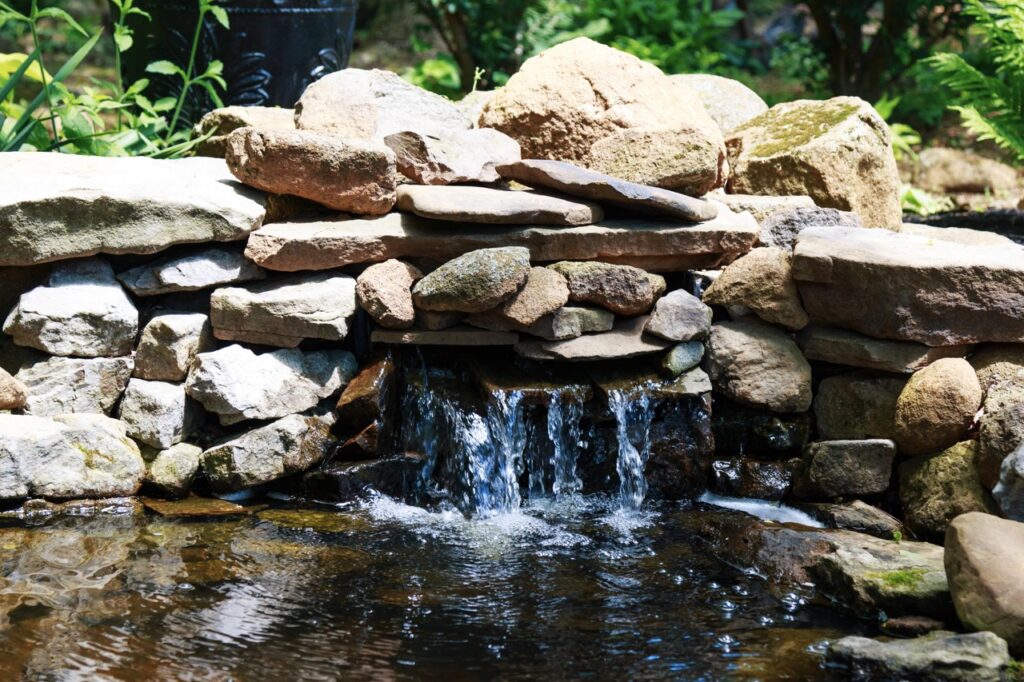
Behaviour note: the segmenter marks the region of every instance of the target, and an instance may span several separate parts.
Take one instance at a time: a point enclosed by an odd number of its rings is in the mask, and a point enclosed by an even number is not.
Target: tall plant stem
[[[191,85],[196,56],[201,35],[201,31],[204,24],[206,11],[200,3],[199,15],[192,42],[189,60],[186,70],[182,90],[180,94],[168,129],[168,133],[165,142],[169,142],[174,132],[189,89]]]
[[[36,23],[38,8],[38,0],[32,0],[30,19],[30,29],[33,42],[33,46],[37,52],[37,61],[40,68],[40,76],[42,85],[46,98],[53,140],[56,144],[58,140],[58,135],[54,116],[52,96],[46,78],[47,71],[44,63],[42,50]]]

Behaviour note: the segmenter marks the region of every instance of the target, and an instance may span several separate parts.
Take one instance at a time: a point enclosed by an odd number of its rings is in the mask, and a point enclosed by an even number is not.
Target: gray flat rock
[[[604,216],[603,210],[597,205],[530,191],[522,191],[470,186],[442,186],[404,185],[398,188],[398,209],[424,218],[464,223],[511,225],[538,225],[571,226],[588,225],[601,221]]]
[[[972,347],[968,345],[946,346],[932,348],[919,343],[882,340],[842,329],[814,325],[802,330],[796,338],[807,359],[842,365],[905,374],[911,374],[939,359],[951,357],[964,357]]]
[[[133,370],[133,360],[131,356],[114,358],[71,358],[53,357],[24,365],[15,377],[27,387],[28,396],[25,412],[37,416],[52,416],[75,413],[92,413],[110,415],[125,389]]]
[[[220,248],[209,248],[189,255],[133,268],[119,274],[118,278],[134,295],[142,297],[198,290],[262,279],[266,277],[266,272],[244,257],[241,252]]]
[[[514,349],[521,356],[537,360],[553,360],[577,362],[629,358],[659,352],[671,346],[669,342],[644,334],[644,328],[648,320],[647,316],[619,320],[609,332],[581,336],[577,338],[563,341],[543,341],[529,340],[518,343]]]

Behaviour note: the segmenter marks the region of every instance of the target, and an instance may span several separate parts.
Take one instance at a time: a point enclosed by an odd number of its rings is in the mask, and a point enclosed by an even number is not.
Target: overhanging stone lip
[[[599,224],[575,227],[506,226],[448,223],[394,213],[375,219],[344,219],[269,224],[250,234],[245,256],[267,269],[281,271],[321,270],[382,261],[392,258],[424,258],[444,261],[477,249],[504,246],[522,246],[530,249],[533,262],[568,260],[599,260],[669,271],[718,266],[731,261],[753,248],[760,232],[756,220],[748,213],[736,214],[722,206],[718,218],[702,223],[667,222],[644,219],[605,220]]]

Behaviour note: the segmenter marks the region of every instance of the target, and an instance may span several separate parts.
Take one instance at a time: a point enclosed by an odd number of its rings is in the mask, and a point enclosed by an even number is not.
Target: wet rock
[[[1024,371],[1024,344],[993,344],[984,346],[971,355],[969,361],[976,372],[983,389],[987,389],[992,385],[1001,381],[1007,381],[1015,378],[1019,372]]]
[[[395,203],[395,154],[382,144],[342,138],[332,135],[306,131],[271,131],[252,128],[235,130],[228,138],[226,159],[231,172],[245,184],[268,192],[298,196],[318,203],[335,210],[361,215],[381,215],[390,211]]]
[[[106,416],[89,414],[63,415],[52,418],[0,414],[0,499],[18,499],[34,496],[62,499],[84,497],[108,497],[134,494],[141,485],[146,467],[137,446],[127,435],[123,424]]]
[[[710,196],[736,213],[749,212],[759,222],[765,221],[772,215],[781,211],[788,211],[796,209],[813,209],[816,205],[813,199],[806,195],[765,195],[726,193],[716,192]],[[764,244],[769,245],[782,246],[779,244]]]
[[[22,295],[4,323],[3,331],[14,337],[15,343],[60,356],[95,357],[128,355],[132,350],[138,330],[138,312],[115,278],[110,265],[98,258],[56,265],[45,286],[38,287]]]
[[[768,110],[768,106],[760,96],[741,82],[731,79],[709,74],[678,74],[670,77],[674,80],[683,83],[697,94],[708,113],[725,134]]]
[[[143,499],[143,503],[147,509],[162,517],[169,518],[198,518],[242,515],[250,513],[245,507],[225,500],[192,496],[182,500],[160,500],[149,498]]]
[[[918,637],[946,629],[945,623],[936,619],[920,616],[905,616],[901,617],[888,619],[881,624],[882,631],[889,636],[904,638]]]
[[[582,262],[560,261],[548,267],[565,276],[568,283],[571,301],[598,305],[620,315],[639,315],[649,311],[657,298],[664,292],[666,286],[663,278],[631,266],[594,262]]]
[[[337,449],[332,459],[336,461],[363,461],[391,455],[393,452],[388,445],[386,439],[382,438],[382,427],[377,423],[371,423],[363,429],[343,442]]]
[[[345,138],[382,140],[389,135],[405,131],[438,137],[455,130],[465,130],[472,127],[471,121],[451,102],[445,98],[412,85],[397,75],[389,71],[348,68],[325,76],[308,86],[296,105],[296,124],[299,129],[321,131]]]
[[[133,268],[118,274],[118,280],[135,295],[143,297],[198,290],[262,279],[266,276],[265,271],[244,257],[241,252],[219,248],[209,248],[185,256]]]
[[[645,329],[646,332],[670,341],[685,342],[705,338],[710,330],[713,311],[699,299],[683,289],[671,292],[658,300],[655,304],[650,318]]]
[[[956,518],[947,529],[945,564],[954,605],[961,622],[974,630],[990,630],[1007,641],[1011,653],[1018,657],[1024,655],[1024,584],[1020,579],[1020,568],[1024,563],[1024,524],[981,513],[968,513]]]
[[[472,251],[447,262],[417,282],[413,289],[413,296],[416,307],[428,311],[475,313],[491,309],[512,297],[527,280],[530,270],[530,250],[520,247],[505,247]]]
[[[304,471],[321,462],[336,441],[330,433],[333,417],[326,415],[312,415],[292,414],[267,425],[256,428],[203,452],[202,466],[212,488],[219,491],[236,491],[267,483],[287,475]]]
[[[517,161],[521,158],[520,148],[517,142],[503,133],[490,129],[455,130],[439,137],[429,136],[410,131],[391,134],[384,139],[384,143],[395,153],[398,171],[416,183],[424,185],[443,185],[461,183],[494,183],[500,180],[496,166]]]
[[[218,415],[222,424],[232,424],[248,419],[272,419],[305,411],[340,390],[356,372],[357,364],[351,353],[341,350],[306,352],[295,350],[280,350],[259,355],[237,344],[216,351],[199,354],[186,384],[187,395],[203,404],[206,410]]]
[[[202,448],[186,443],[178,443],[166,449],[156,452],[147,464],[146,483],[164,495],[174,498],[182,497],[188,494],[200,466]]]
[[[775,247],[757,248],[726,267],[705,292],[703,296],[704,303],[731,306],[742,305],[767,322],[781,325],[793,330],[800,330],[808,324],[808,317],[802,306],[796,284],[792,278],[792,256],[787,250]]]
[[[914,185],[930,192],[945,195],[963,193],[983,194],[988,193],[1016,193],[1018,188],[1018,179],[1016,170],[1011,166],[977,154],[955,149],[939,147],[931,147],[923,150],[918,156],[914,176]]]
[[[662,130],[666,131],[693,130],[688,149],[708,150],[707,156],[681,154],[678,167],[668,166],[665,173],[675,176],[691,171],[695,166],[718,169],[718,175],[701,194],[721,182],[724,154],[720,131],[689,87],[664,75],[659,69],[632,56],[585,38],[578,38],[553,47],[526,61],[518,72],[485,104],[479,123],[505,132],[520,142],[524,158],[563,160],[587,166],[593,157],[592,148],[603,139],[627,129]],[[657,134],[651,140],[659,145]]]
[[[873,440],[859,440],[821,441],[810,444],[805,451],[802,474],[795,489],[797,495],[803,497],[836,497],[879,494],[884,493],[889,487],[896,450],[895,443],[889,440],[877,439]]]
[[[943,452],[916,457],[901,464],[899,468],[900,486],[899,494],[903,510],[903,517],[909,529],[920,537],[940,539],[951,521],[961,514],[976,511],[993,513],[995,509],[989,494],[982,486],[977,473],[975,440],[956,444]]]
[[[989,388],[984,401],[983,410],[978,437],[977,460],[978,471],[981,482],[986,489],[992,489],[999,479],[1002,462],[1024,443],[1024,369],[1012,380],[994,384]]]
[[[797,507],[830,528],[843,529],[863,533],[886,540],[894,539],[898,534],[902,536],[905,530],[902,523],[896,518],[878,508],[859,500],[853,500],[842,504],[828,503],[803,503]]]
[[[121,403],[119,417],[126,426],[128,434],[137,441],[158,449],[166,449],[186,439],[191,433],[200,417],[198,406],[188,398],[183,385],[164,382],[132,379],[128,385]]]
[[[971,246],[884,231],[849,228],[807,228],[800,233],[794,255],[793,273],[806,311],[814,321],[827,323],[879,338],[919,342],[931,346],[945,346],[992,341],[1019,341],[1024,338],[1024,247]]]
[[[847,671],[854,679],[943,680],[953,681],[968,680],[999,682],[1010,661],[1005,641],[990,632],[963,635],[945,631],[939,631],[915,639],[884,641],[854,636],[845,637],[830,645],[826,657],[826,665],[831,669],[840,668]]]
[[[36,416],[52,416],[75,413],[92,413],[110,415],[125,389],[133,370],[133,361],[131,357],[86,359],[54,357],[25,365],[15,377],[28,388],[26,412]]]
[[[421,457],[405,454],[396,457],[358,462],[346,462],[332,465],[322,469],[310,472],[302,479],[306,497],[326,502],[349,502],[361,497],[371,490],[397,498],[402,499],[417,488],[424,462]]]
[[[483,320],[482,326],[499,331],[520,330],[535,324],[544,317],[552,314],[560,309],[568,302],[570,294],[567,282],[564,276],[552,269],[541,267],[532,267],[523,287],[510,298],[493,310],[471,316],[467,321],[472,325]]]
[[[524,340],[516,344],[515,351],[521,356],[537,360],[555,360],[573,362],[620,359],[639,356],[663,351],[670,346],[669,342],[644,334],[644,329],[648,320],[646,316],[618,320],[612,330],[606,332],[581,336],[577,338],[561,341]]]
[[[339,431],[345,435],[351,435],[374,423],[381,423],[397,397],[397,375],[394,363],[388,356],[377,358],[362,369],[349,382],[339,398],[336,411]]]
[[[992,492],[994,499],[1006,517],[1018,521],[1024,522],[1024,442],[1018,449],[1004,460],[1001,466],[999,479]]]
[[[754,498],[768,500],[781,500],[789,494],[795,466],[793,462],[762,461],[751,459],[734,459],[712,461],[712,489],[721,494],[735,497]]]
[[[812,400],[810,367],[791,338],[779,329],[751,320],[718,323],[712,326],[703,365],[717,388],[726,396],[743,404],[776,412],[802,412],[810,409]]]
[[[205,114],[194,127],[195,135],[202,136],[212,132],[212,136],[199,144],[196,149],[197,155],[224,158],[227,148],[227,139],[230,133],[240,128],[252,127],[264,130],[295,130],[294,110],[278,107],[248,106],[228,106],[215,109]]]
[[[459,312],[446,312],[417,310],[415,313],[415,322],[416,326],[426,331],[441,331],[455,326],[462,322],[465,318],[467,314]]]
[[[830,208],[812,207],[788,208],[774,211],[761,221],[760,243],[764,246],[772,246],[792,250],[799,234],[805,227],[864,227],[861,218],[855,213]]]
[[[756,453],[760,456],[773,459],[800,456],[810,439],[812,421],[808,413],[779,415],[739,405],[717,395],[712,420],[717,452],[733,453]]]
[[[601,309],[576,306],[565,306],[546,316],[531,325],[520,330],[526,333],[551,341],[573,339],[588,333],[597,333],[610,331],[614,326],[615,317],[613,313]]]
[[[18,410],[23,408],[27,405],[28,388],[19,380],[9,374],[6,370],[0,369],[0,410]]]
[[[214,349],[214,341],[208,316],[201,313],[171,312],[154,316],[142,330],[135,358],[134,376],[148,380],[179,382],[185,380],[197,354]]]
[[[796,339],[807,359],[900,374],[911,374],[939,359],[950,357],[963,358],[971,347],[962,345],[932,348],[918,343],[876,339],[846,330],[825,326],[813,325],[803,330]]]
[[[946,358],[937,361],[914,374],[903,389],[897,402],[895,416],[895,439],[903,454],[912,455],[933,452],[946,448],[963,439],[982,404],[983,394],[975,373],[968,362],[962,359]]]
[[[357,310],[356,295],[356,281],[350,276],[331,273],[315,273],[278,280],[272,280],[244,286],[218,289],[213,292],[210,301],[210,315],[214,336],[220,339],[294,348],[305,338],[337,341],[345,339]]]
[[[570,226],[588,225],[601,221],[604,216],[603,210],[595,204],[534,192],[472,186],[443,186],[403,185],[398,190],[398,209],[427,219],[463,223],[503,225],[537,225]]]
[[[435,346],[514,346],[519,340],[518,334],[511,332],[501,332],[479,329],[463,325],[459,325],[438,331],[414,330],[395,330],[377,329],[372,332],[371,339],[374,343]]]
[[[727,140],[730,167],[729,192],[763,194],[807,194],[820,206],[850,211],[858,214],[867,226],[897,229],[903,223],[899,197],[900,180],[893,155],[890,134],[887,126],[870,104],[854,97],[837,97],[824,101],[802,100],[778,105],[732,131]],[[849,172],[851,168],[859,169],[853,178]]]
[[[123,158],[60,154],[15,153],[7,161],[19,170],[0,189],[0,223],[6,227],[0,237],[0,265],[25,265],[89,256],[96,254],[155,253],[175,244],[239,240],[261,225],[265,214],[262,196],[235,183],[224,162],[216,159],[157,160],[140,157]]]
[[[500,166],[497,171],[504,177],[532,187],[553,190],[603,204],[610,204],[637,213],[660,218],[699,222],[713,219],[719,213],[715,205],[683,194],[631,182],[559,161],[532,159]]]
[[[423,273],[416,267],[395,259],[391,259],[382,263],[372,265],[360,274],[356,283],[356,296],[359,306],[364,310],[381,326],[392,329],[404,329],[412,326],[416,318],[411,289],[416,282],[423,277]]]
[[[813,405],[818,431],[822,438],[833,440],[853,439],[858,440],[879,438],[894,439],[896,434],[895,415],[897,401],[906,383],[904,378],[873,374],[869,372],[854,372],[824,379],[820,384]]]
[[[667,353],[662,361],[662,366],[666,372],[674,377],[698,365],[702,360],[704,353],[704,344],[699,341],[692,341],[676,345]]]

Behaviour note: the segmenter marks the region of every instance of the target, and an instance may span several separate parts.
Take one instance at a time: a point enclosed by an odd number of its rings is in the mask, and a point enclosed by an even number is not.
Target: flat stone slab
[[[947,346],[932,348],[919,343],[882,340],[842,329],[814,325],[802,330],[797,337],[798,343],[807,359],[842,365],[905,374],[911,374],[939,359],[950,357],[965,357],[972,347],[968,345]]]
[[[799,233],[794,254],[793,272],[805,308],[812,320],[856,331],[871,337],[918,342],[934,347],[983,342],[1024,342],[1024,249],[1011,246],[968,245],[875,229],[810,227]]]
[[[380,343],[410,345],[467,346],[500,346],[515,345],[519,340],[518,334],[509,332],[497,332],[461,325],[438,331],[431,331],[411,329],[405,330],[376,329],[372,332],[371,339],[373,343]]]
[[[142,502],[146,509],[160,516],[170,518],[214,517],[219,516],[242,515],[248,514],[249,510],[242,506],[228,501],[214,498],[205,498],[193,496],[180,500],[163,500],[151,498],[142,498]]]
[[[519,343],[515,346],[516,352],[521,356],[537,360],[549,360],[577,362],[628,358],[663,351],[672,345],[672,343],[643,333],[649,316],[639,316],[634,318],[622,319],[617,322],[611,331],[597,334],[586,335],[573,339],[553,342],[530,340]]]
[[[199,290],[220,286],[264,279],[267,273],[245,258],[240,252],[221,248],[210,248],[181,257],[141,266],[120,273],[117,277],[134,295],[142,297]]]
[[[563,161],[532,159],[497,166],[497,171],[503,178],[513,180],[532,187],[551,189],[588,200],[607,203],[656,218],[701,222],[713,219],[718,215],[718,207],[709,202],[665,189],[635,183],[577,166]]]
[[[600,206],[532,191],[523,191],[471,186],[448,186],[402,185],[398,190],[398,209],[427,219],[486,224],[579,226],[596,223],[603,219],[604,213]]]
[[[92,157],[67,154],[7,153],[0,163],[6,179],[0,186],[0,265],[27,265],[99,254],[152,254],[175,244],[240,240],[262,224],[265,214],[263,194],[235,182],[223,160],[206,158],[156,160],[145,158]]]
[[[568,228],[480,226],[429,221],[396,212],[374,220],[359,219],[279,223],[265,226],[250,236],[245,255],[264,268],[280,271],[319,270],[337,268],[355,264],[380,262],[393,258],[422,258],[444,262],[475,249],[522,245],[530,250],[532,262],[568,260],[594,260],[632,265],[649,270],[672,271],[711,268],[730,262],[751,249],[759,236],[758,224],[751,215],[737,215],[725,209],[713,220],[699,224],[640,220],[612,220],[593,225]]]

